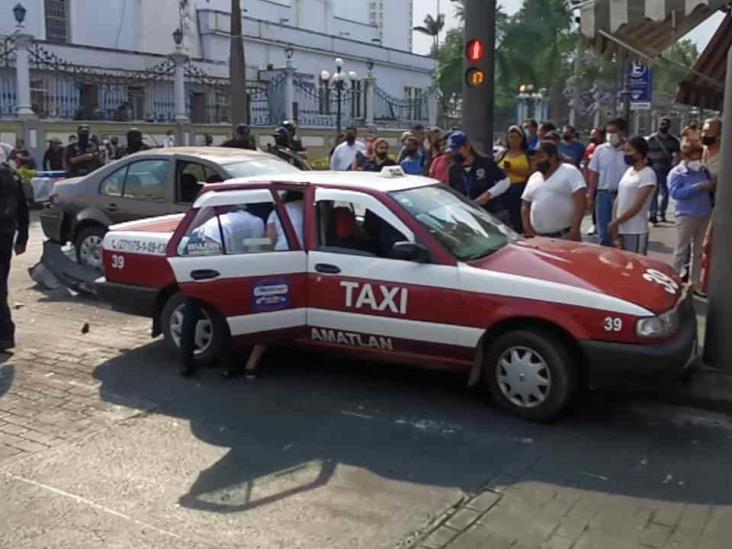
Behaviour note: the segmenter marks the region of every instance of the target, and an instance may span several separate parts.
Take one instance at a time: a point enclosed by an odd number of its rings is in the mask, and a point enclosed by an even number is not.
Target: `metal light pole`
[[[732,278],[732,253],[729,253],[729,236],[732,229],[732,186],[724,183],[732,181],[732,47],[727,54],[727,66],[721,138],[721,166],[717,190],[714,217],[714,237],[712,246],[713,254],[711,266],[705,345],[705,360],[708,364],[732,372],[732,296],[732,287],[729,282]]]
[[[471,63],[467,55],[465,62],[466,75],[463,81],[463,97],[462,128],[466,132],[477,149],[490,154],[493,147],[493,130],[495,86],[495,24],[496,0],[465,0],[465,39],[466,45],[473,41],[480,41],[486,50],[480,59]],[[476,68],[484,73],[482,85],[477,85],[475,80],[472,86],[468,78],[471,67]]]
[[[353,71],[348,72],[347,74],[343,72],[343,59],[337,58],[335,61],[336,67],[336,71],[331,75],[328,70],[321,71],[321,79],[326,86],[332,85],[336,89],[337,99],[337,110],[336,125],[337,133],[340,134],[342,129],[342,94],[346,84],[349,81],[354,82],[357,78],[357,74]]]

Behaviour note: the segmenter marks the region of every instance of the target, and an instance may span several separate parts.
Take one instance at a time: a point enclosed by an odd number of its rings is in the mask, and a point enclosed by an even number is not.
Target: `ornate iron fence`
[[[417,122],[426,123],[430,120],[428,95],[423,94],[405,99],[399,99],[390,95],[376,85],[375,92],[374,119],[379,125],[386,126],[397,126],[404,127],[409,124]]]
[[[337,126],[338,96],[337,91],[331,87],[322,85],[318,87],[312,82],[294,79],[294,87],[295,117],[299,125],[307,127],[326,127],[331,128]],[[353,89],[348,88],[341,91],[342,127],[358,123],[365,115],[365,108],[361,102],[364,98],[362,93],[354,93]]]

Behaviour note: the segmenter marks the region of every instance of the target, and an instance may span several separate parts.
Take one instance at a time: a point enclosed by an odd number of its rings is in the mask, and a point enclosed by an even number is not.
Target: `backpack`
[[[11,169],[7,163],[0,163],[0,229],[4,229],[12,227],[14,231],[17,221],[17,214],[19,207],[19,191],[21,183],[20,178],[15,170]]]

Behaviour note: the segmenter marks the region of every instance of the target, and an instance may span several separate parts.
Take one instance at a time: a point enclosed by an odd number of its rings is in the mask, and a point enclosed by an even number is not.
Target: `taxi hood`
[[[657,314],[665,312],[673,307],[681,294],[682,282],[669,266],[661,262],[638,255],[611,248],[590,244],[537,237],[518,241],[507,246],[495,254],[470,263],[473,267],[561,284],[600,293],[632,303]]]

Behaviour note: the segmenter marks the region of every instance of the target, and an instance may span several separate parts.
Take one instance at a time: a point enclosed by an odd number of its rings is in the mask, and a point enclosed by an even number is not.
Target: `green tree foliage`
[[[437,57],[437,52],[439,48],[439,34],[444,29],[445,23],[445,14],[437,14],[436,19],[431,15],[427,15],[423,21],[423,25],[414,27],[414,30],[432,37],[433,39],[433,45],[431,53],[433,57]]]
[[[695,43],[688,39],[676,43],[663,53],[661,61],[653,68],[654,74],[654,91],[671,94],[675,94],[677,88],[680,82],[684,80],[689,74],[689,70],[699,57],[699,53]]]

